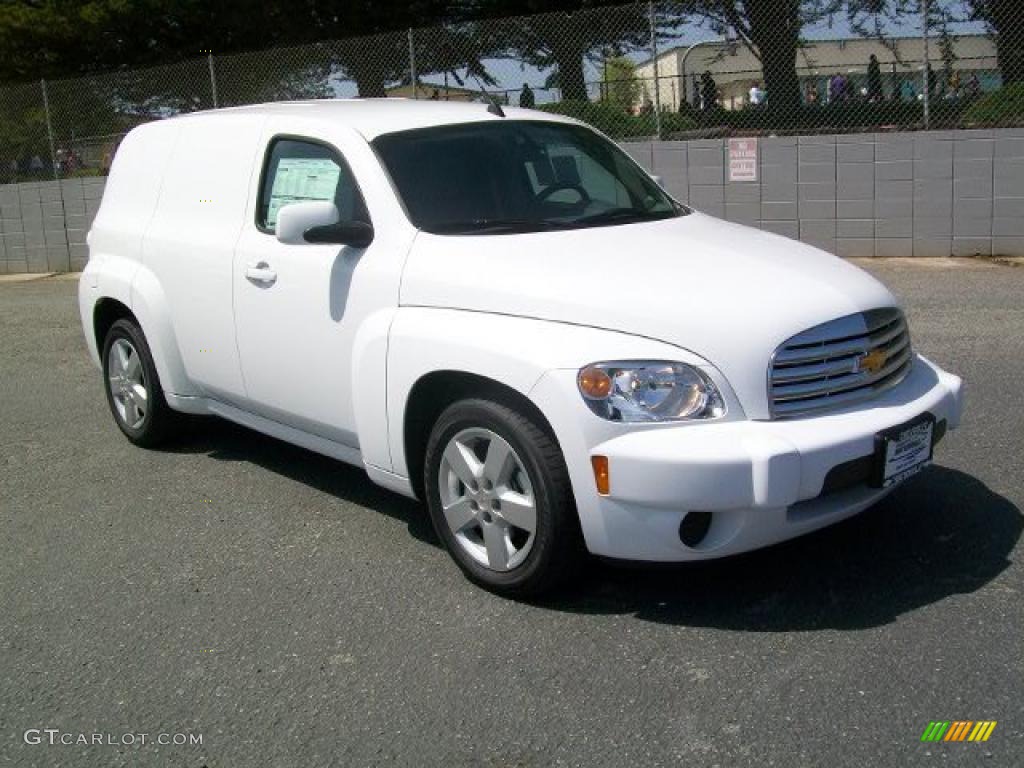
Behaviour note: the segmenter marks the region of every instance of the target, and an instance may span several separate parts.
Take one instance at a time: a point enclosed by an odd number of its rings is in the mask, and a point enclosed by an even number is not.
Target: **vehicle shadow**
[[[586,587],[548,603],[547,608],[574,613],[615,614],[630,613],[651,622],[764,632],[870,628],[892,622],[902,614],[954,595],[975,592],[1004,571],[1024,527],[1024,519],[1017,507],[972,476],[950,468],[933,466],[866,512],[834,526],[767,549],[727,559],[662,568],[628,568],[600,562],[590,569]]]
[[[191,428],[173,445],[161,450],[174,453],[204,453],[219,461],[247,462],[340,499],[387,515],[405,524],[415,540],[441,547],[425,509],[417,502],[386,490],[374,484],[362,469],[262,434],[222,419],[202,417],[192,420]]]
[[[592,560],[559,595],[534,603],[540,609],[582,614],[630,614],[651,622],[763,632],[869,628],[892,622],[902,614],[954,595],[975,592],[1003,572],[1024,528],[1024,517],[1015,505],[972,476],[951,468],[932,466],[867,512],[824,530],[764,550],[721,560],[665,566],[627,566]],[[375,486],[361,470],[218,419],[205,419],[172,451],[206,454],[220,461],[244,461],[403,522],[417,541],[440,547],[423,505]]]

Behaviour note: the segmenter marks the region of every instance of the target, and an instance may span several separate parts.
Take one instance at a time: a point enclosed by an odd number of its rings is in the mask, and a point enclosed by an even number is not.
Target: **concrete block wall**
[[[623,145],[627,152],[652,173],[660,175],[672,196],[704,212],[807,242],[844,257],[1024,255],[1024,129],[998,129],[760,138],[759,143],[759,172],[757,182],[728,182],[727,140],[719,139],[678,142],[631,142]]]
[[[106,179],[102,177],[85,177],[60,180],[0,185],[0,274],[13,273],[82,270],[88,257],[85,238],[99,205]]]
[[[677,199],[709,214],[807,242],[844,257],[887,256],[1024,256],[1024,128],[759,138],[757,182],[729,182],[726,139],[628,142],[621,146],[645,168],[662,177],[665,187]],[[0,273],[81,270],[87,258],[85,236],[98,208],[105,183],[103,176],[0,185]]]

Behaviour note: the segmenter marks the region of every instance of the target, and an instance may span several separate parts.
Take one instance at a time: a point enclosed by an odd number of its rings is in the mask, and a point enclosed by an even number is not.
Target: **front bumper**
[[[665,425],[608,436],[595,427],[552,423],[567,459],[587,547],[597,555],[634,560],[677,561],[712,558],[755,549],[818,529],[864,510],[889,492],[857,481],[858,460],[873,454],[875,433],[929,411],[943,430],[958,427],[962,408],[962,381],[919,356],[908,376],[900,385],[863,404],[823,415],[780,421],[743,421]],[[683,544],[679,536],[680,521],[690,511],[714,512],[708,534],[693,548]],[[597,495],[590,465],[592,454],[609,457],[610,494]],[[544,398],[565,397],[564,382],[557,377],[539,383],[533,394],[544,410]],[[852,481],[834,488],[837,473],[853,468]]]

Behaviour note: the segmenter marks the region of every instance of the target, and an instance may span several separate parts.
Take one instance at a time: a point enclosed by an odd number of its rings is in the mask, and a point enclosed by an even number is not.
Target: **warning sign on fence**
[[[728,145],[729,171],[729,182],[757,181],[758,151],[758,140],[754,138],[730,138]]]

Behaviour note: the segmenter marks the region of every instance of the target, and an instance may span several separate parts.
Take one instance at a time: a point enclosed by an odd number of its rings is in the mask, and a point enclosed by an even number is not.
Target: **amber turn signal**
[[[612,388],[612,380],[604,370],[595,366],[588,366],[580,371],[578,375],[578,385],[581,392],[585,397],[596,400],[603,400],[611,394]]]
[[[607,456],[593,455],[591,461],[597,490],[600,495],[608,495],[610,487],[609,462]]]

